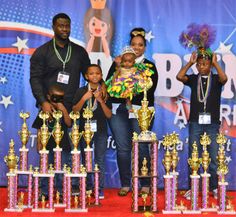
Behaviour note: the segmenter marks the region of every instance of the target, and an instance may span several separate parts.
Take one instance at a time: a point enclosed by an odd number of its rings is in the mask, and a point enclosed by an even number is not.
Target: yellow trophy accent
[[[69,115],[72,120],[73,120],[73,124],[71,132],[70,131],[69,135],[74,146],[74,150],[72,151],[78,151],[78,145],[82,135],[83,135],[83,132],[79,132],[79,128],[76,122],[80,117],[80,113],[78,112],[74,112],[72,111]]]
[[[59,146],[61,141],[64,134],[64,130],[63,132],[61,128],[60,119],[61,119],[63,115],[61,111],[59,109],[58,111],[54,111],[53,113],[53,117],[57,120],[56,121],[54,128],[52,132],[52,137],[53,135],[56,145],[56,149],[58,149],[61,147]]]
[[[145,156],[142,162],[141,175],[143,176],[147,176],[148,174],[147,161]]]
[[[169,150],[169,148],[171,145],[171,139],[170,135],[166,134],[168,135],[164,136],[164,138],[162,142],[164,147],[166,148],[166,152],[164,156],[164,160],[163,158],[162,162],[164,166],[166,171],[166,175],[170,175],[170,171],[172,163],[172,158],[171,154]]]
[[[173,172],[175,172],[175,170],[179,161],[178,153],[176,149],[176,145],[180,142],[179,137],[179,135],[177,133],[173,132],[174,133],[170,134],[171,145],[173,146],[173,150],[171,154],[172,156],[172,164]]]
[[[88,106],[84,109],[83,116],[86,120],[86,122],[84,128],[83,136],[87,146],[87,147],[85,148],[90,149],[90,143],[94,134],[91,130],[91,125],[90,120],[93,116],[93,113],[91,109],[90,110]]]
[[[225,155],[224,146],[227,141],[226,137],[221,133],[219,134],[217,134],[216,142],[219,144],[218,156],[217,157],[218,163],[218,167],[217,171],[222,177],[221,183],[222,182],[226,181],[225,180],[225,176],[228,172],[228,167],[225,162],[226,158]]]
[[[194,142],[192,146],[193,146],[192,157],[188,159],[188,163],[190,166],[192,170],[192,175],[194,176],[198,175],[197,172],[199,168],[202,161],[202,159],[198,157],[198,150],[196,142]]]
[[[14,173],[17,167],[17,164],[19,160],[19,158],[20,157],[16,156],[14,148],[14,142],[12,138],[9,144],[9,148],[8,155],[7,154],[4,158],[4,160],[8,167],[10,173]]]
[[[208,167],[211,161],[211,157],[210,159],[209,154],[207,150],[207,146],[211,144],[211,140],[209,136],[206,133],[205,131],[203,135],[201,135],[200,139],[200,143],[203,147],[202,160],[202,166],[204,170],[204,174],[208,173],[207,172]]]
[[[46,124],[46,120],[48,120],[50,116],[49,117],[49,113],[41,111],[39,114],[39,117],[43,120],[43,124],[40,129],[39,135],[40,141],[42,145],[42,151],[46,151],[46,146],[50,137],[50,132],[49,134],[48,128]]]
[[[22,149],[26,149],[26,145],[28,141],[30,134],[31,134],[29,130],[28,129],[26,122],[26,119],[29,118],[30,115],[28,111],[27,113],[20,112],[20,115],[19,116],[23,119],[23,123],[22,126],[21,131],[18,131],[18,135],[19,134],[22,145]]]

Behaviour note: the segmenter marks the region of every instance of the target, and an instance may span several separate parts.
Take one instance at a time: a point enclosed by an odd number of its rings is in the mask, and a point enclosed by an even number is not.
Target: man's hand
[[[213,54],[212,59],[212,66],[215,67],[216,65],[217,64],[218,64],[217,60],[217,56],[214,52]]]
[[[191,64],[195,64],[197,61],[197,53],[195,52],[193,52],[191,56],[189,61]]]

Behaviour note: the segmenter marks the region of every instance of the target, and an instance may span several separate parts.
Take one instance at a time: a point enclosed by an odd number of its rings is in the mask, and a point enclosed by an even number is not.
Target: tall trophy
[[[79,128],[76,122],[80,117],[80,113],[78,112],[74,112],[72,111],[69,115],[72,120],[73,120],[73,124],[71,132],[69,134],[72,142],[74,146],[74,148],[71,152],[72,156],[72,173],[79,173],[80,167],[80,151],[78,149],[78,145],[80,140],[83,133],[84,132],[79,132]]]
[[[171,145],[171,137],[167,134],[164,138],[162,142],[162,143],[166,150],[164,157],[164,158],[162,161],[163,164],[166,171],[166,173],[164,176],[164,182],[165,200],[165,208],[162,212],[165,214],[171,213],[172,209],[172,187],[173,175],[170,175],[170,173],[172,162],[172,158],[170,150],[169,152],[169,148]]]
[[[134,114],[138,121],[141,131],[140,135],[133,131],[133,135],[132,160],[132,184],[133,188],[132,197],[132,208],[133,212],[144,212],[147,210],[154,212],[157,212],[157,141],[156,134],[150,131],[149,130],[150,125],[155,113],[154,108],[149,108],[148,105],[147,94],[147,90],[152,86],[152,82],[150,78],[144,77],[144,81],[142,85],[144,92],[144,97],[141,103],[142,104],[140,109],[134,110]],[[142,197],[143,202],[143,206],[139,206],[138,201],[138,182],[139,178],[144,178],[142,177],[150,178],[151,182],[150,205],[149,205],[147,200],[148,194],[143,194]],[[148,172],[146,165],[148,163],[144,158],[142,170],[140,175],[139,172],[139,145],[150,145],[151,149],[151,165],[150,172]],[[147,143],[145,144],[138,144],[140,143]]]
[[[92,139],[94,134],[91,129],[91,121],[90,121],[93,116],[93,112],[88,106],[84,109],[83,116],[86,120],[84,128],[83,136],[86,143],[86,148],[84,149],[85,153],[86,165],[85,164],[87,173],[92,171],[92,156],[93,148],[91,148],[90,143]]]
[[[14,148],[14,142],[11,138],[10,144],[9,142],[9,147],[8,156],[7,154],[4,158],[4,160],[8,167],[9,171],[6,175],[7,175],[8,183],[8,191],[7,208],[4,209],[5,212],[20,212],[23,210],[16,207],[17,203],[16,205],[17,191],[17,177],[16,172],[17,164],[19,160],[19,158],[20,157],[16,156]]]
[[[192,170],[192,174],[190,175],[191,181],[191,210],[186,210],[182,212],[185,214],[197,214],[201,213],[201,212],[198,205],[199,189],[199,181],[200,177],[198,174],[198,170],[203,159],[199,158],[198,150],[196,142],[194,142],[192,146],[193,146],[193,149],[191,158],[188,159],[188,163],[190,166]]]
[[[30,131],[29,131],[26,123],[26,119],[30,116],[28,112],[26,113],[20,112],[20,116],[23,120],[23,122],[22,126],[21,131],[18,132],[22,145],[22,146],[19,151],[20,151],[20,171],[27,171],[28,163],[28,152],[30,150],[26,148],[26,145],[28,141],[30,135]]]
[[[226,160],[224,146],[227,141],[226,137],[221,133],[217,135],[216,141],[219,145],[218,156],[217,155],[218,165],[217,173],[218,175],[218,182],[219,198],[218,203],[219,201],[219,207],[218,214],[236,214],[235,210],[231,208],[227,209],[226,200],[226,189],[228,185],[228,182],[225,181],[225,176],[228,172],[228,166],[226,165],[225,158]]]
[[[55,171],[56,173],[60,173],[62,172],[61,163],[61,156],[62,148],[59,146],[61,141],[64,134],[64,130],[63,132],[61,128],[60,119],[61,119],[63,115],[61,111],[59,110],[53,112],[53,117],[55,118],[56,122],[54,126],[54,128],[52,132],[52,135],[55,141],[56,145],[57,146],[53,149],[54,153],[54,163]]]
[[[207,146],[211,144],[211,140],[209,136],[208,136],[205,131],[204,134],[200,136],[200,143],[203,147],[202,158],[202,166],[204,171],[201,175],[202,179],[202,207],[201,211],[216,211],[215,208],[210,208],[208,207],[209,199],[209,180],[211,175],[207,172],[207,170],[211,161],[211,159],[207,150]]]
[[[175,210],[175,213],[180,213],[180,210],[177,210],[176,200],[177,198],[178,182],[178,178],[179,174],[176,170],[177,164],[178,166],[179,158],[178,153],[176,149],[176,145],[179,144],[180,140],[179,139],[179,135],[177,133],[173,132],[173,133],[168,136],[170,136],[171,144],[173,148],[172,153],[171,151],[172,166],[172,170],[169,174],[173,176],[172,183],[172,188],[171,192],[172,196],[171,200],[172,204],[172,214]]]
[[[41,111],[39,114],[39,117],[43,120],[43,124],[40,129],[39,136],[40,141],[42,145],[42,149],[39,151],[40,155],[40,173],[46,174],[48,171],[48,155],[49,151],[47,150],[46,149],[47,144],[50,137],[50,134],[48,128],[46,124],[46,120],[50,119],[49,118],[49,113]]]

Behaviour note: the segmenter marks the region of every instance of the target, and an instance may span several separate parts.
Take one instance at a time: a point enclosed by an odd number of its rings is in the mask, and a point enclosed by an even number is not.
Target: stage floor
[[[87,213],[65,213],[63,208],[56,208],[55,213],[50,213],[50,217],[57,216],[57,217],[61,216],[65,217],[76,216],[89,216],[94,217],[98,216],[105,217],[115,217],[143,216],[149,217],[156,216],[175,216],[173,215],[161,214],[164,207],[164,194],[163,190],[158,191],[158,213],[152,213],[148,212],[142,213],[135,213],[131,212],[132,196],[130,192],[127,197],[119,197],[117,194],[118,189],[105,189],[105,199],[100,201],[102,206],[89,207]],[[20,217],[22,216],[26,217],[28,216],[32,217],[41,216],[45,216],[45,213],[35,213],[31,212],[31,209],[26,209],[21,213],[14,213],[4,212],[4,210],[7,206],[7,188],[0,188],[0,217],[11,217],[15,216]],[[190,201],[188,201],[183,197],[184,191],[178,191],[178,197],[177,204],[180,204],[181,200],[185,206],[190,207]],[[236,206],[236,191],[232,192],[227,192],[227,199],[231,201],[235,208]],[[194,215],[186,214],[183,216],[201,216],[203,215],[208,217],[213,216],[221,216],[216,213],[203,213],[200,215]],[[215,200],[210,194],[210,206],[213,204],[217,204],[217,200]]]

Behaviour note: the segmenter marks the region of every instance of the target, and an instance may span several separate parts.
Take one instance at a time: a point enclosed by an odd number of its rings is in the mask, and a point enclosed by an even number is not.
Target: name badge
[[[59,83],[68,84],[69,83],[69,79],[70,77],[69,73],[67,73],[62,71],[58,73],[57,82]]]
[[[200,124],[211,124],[211,114],[209,113],[199,113],[199,117],[198,122]]]
[[[91,123],[91,131],[93,132],[97,132],[97,120],[91,120],[90,125]]]

